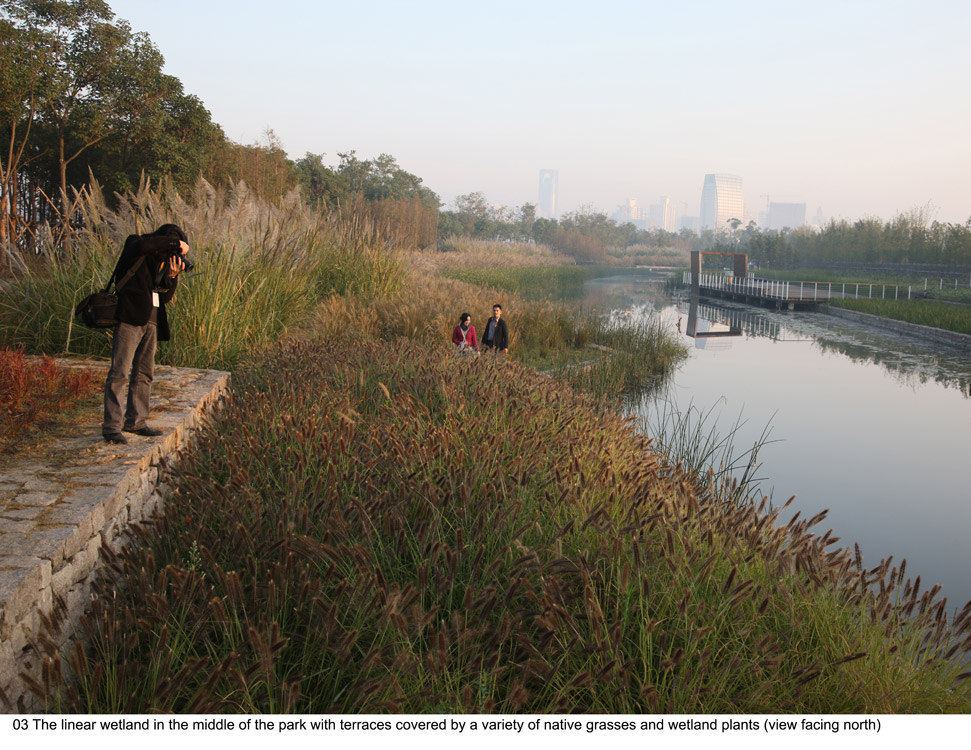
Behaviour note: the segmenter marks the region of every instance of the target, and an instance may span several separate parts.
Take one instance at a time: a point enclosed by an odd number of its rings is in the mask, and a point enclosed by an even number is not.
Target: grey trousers
[[[149,323],[144,326],[135,326],[120,322],[114,332],[111,366],[108,373],[104,390],[104,419],[102,429],[104,435],[120,432],[123,427],[127,430],[135,430],[145,427],[149,411],[150,392],[154,374],[154,359],[157,343],[157,327],[155,323]],[[123,414],[122,407],[126,381],[128,385],[127,405]]]

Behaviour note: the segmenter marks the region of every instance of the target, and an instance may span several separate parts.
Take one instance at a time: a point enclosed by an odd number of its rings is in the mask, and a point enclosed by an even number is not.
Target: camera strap
[[[116,292],[129,281],[134,274],[144,261],[146,256],[140,256],[125,275],[120,280],[115,283],[115,290]],[[114,274],[113,274],[104,290],[106,292],[110,289],[112,281],[114,278]]]

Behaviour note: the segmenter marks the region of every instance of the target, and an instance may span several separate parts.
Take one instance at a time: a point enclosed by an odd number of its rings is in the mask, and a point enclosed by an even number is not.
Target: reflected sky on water
[[[832,527],[843,545],[860,544],[866,566],[871,567],[887,556],[908,560],[908,575],[920,575],[925,586],[941,583],[951,606],[971,600],[971,417],[971,353],[934,346],[822,313],[778,312],[742,305],[700,302],[689,337],[690,296],[664,297],[654,275],[599,279],[588,284],[587,303],[613,309],[630,318],[657,313],[688,346],[691,355],[677,371],[665,397],[682,410],[690,406],[711,414],[723,434],[740,420],[744,421],[733,441],[739,452],[749,449],[769,425],[771,442],[760,449],[762,487],[779,504],[796,494],[793,509],[810,516],[827,507],[830,515],[815,529],[819,534]],[[643,404],[638,410],[649,418],[655,408]]]

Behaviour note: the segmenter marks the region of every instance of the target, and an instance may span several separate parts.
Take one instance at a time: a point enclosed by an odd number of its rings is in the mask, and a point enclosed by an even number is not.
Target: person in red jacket
[[[478,343],[474,326],[471,325],[471,317],[469,313],[461,313],[459,324],[454,328],[452,336],[452,341],[460,351],[473,351],[478,352]]]
[[[148,426],[150,391],[154,373],[154,359],[157,341],[168,341],[170,336],[165,307],[173,298],[178,282],[177,277],[185,267],[183,257],[189,250],[186,234],[175,224],[164,224],[151,234],[128,236],[114,272],[114,279],[119,279],[135,268],[131,277],[118,292],[118,324],[114,329],[111,365],[105,383],[102,434],[106,442],[117,444],[128,443],[121,430],[147,437],[159,437],[163,432]],[[126,408],[122,408],[126,382],[128,387]]]

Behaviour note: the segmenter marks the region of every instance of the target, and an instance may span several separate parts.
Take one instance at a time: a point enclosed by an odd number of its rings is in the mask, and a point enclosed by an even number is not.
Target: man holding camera
[[[188,266],[183,257],[189,250],[186,234],[175,224],[164,224],[151,234],[128,236],[114,272],[114,280],[119,280],[134,269],[130,278],[117,290],[118,298],[117,315],[119,322],[114,331],[111,366],[105,383],[103,437],[106,442],[117,444],[128,443],[121,430],[147,437],[159,437],[163,432],[148,426],[150,391],[154,373],[154,359],[157,341],[167,341],[170,337],[165,306],[174,297],[180,272]],[[122,401],[126,380],[128,384],[127,405],[123,413]]]

